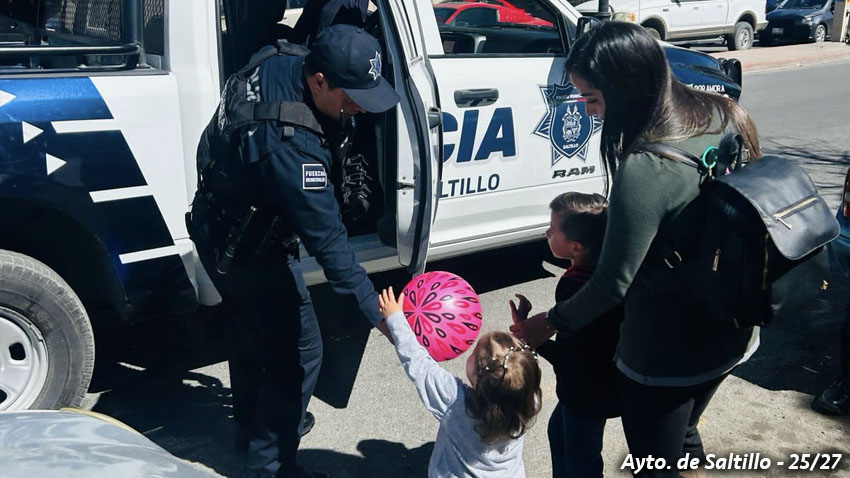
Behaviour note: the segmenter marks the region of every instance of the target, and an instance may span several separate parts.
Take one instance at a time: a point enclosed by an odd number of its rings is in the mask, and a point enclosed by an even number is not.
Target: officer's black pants
[[[697,385],[681,387],[659,387],[640,384],[620,374],[619,387],[623,428],[631,457],[644,459],[651,455],[654,459],[663,458],[670,469],[644,469],[634,475],[643,478],[678,478],[677,461],[688,453],[691,458],[698,458],[701,464],[705,464],[705,454],[697,426],[700,417],[720,384],[727,375]]]
[[[212,253],[196,241],[204,265],[222,296],[226,314],[230,316],[232,347],[230,359],[231,381],[234,399],[234,413],[238,428],[249,432],[248,469],[257,477],[286,476],[297,469],[296,453],[300,440],[300,428],[317,380],[322,358],[321,336],[309,293],[301,275],[298,259],[285,254],[256,256],[251,253],[236,258],[228,274],[223,276],[216,273]]]

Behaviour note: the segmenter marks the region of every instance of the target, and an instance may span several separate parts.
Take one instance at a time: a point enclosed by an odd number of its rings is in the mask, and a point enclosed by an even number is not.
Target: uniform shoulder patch
[[[323,165],[319,164],[302,164],[302,188],[305,190],[321,190],[326,188],[328,182],[327,177],[327,173]]]

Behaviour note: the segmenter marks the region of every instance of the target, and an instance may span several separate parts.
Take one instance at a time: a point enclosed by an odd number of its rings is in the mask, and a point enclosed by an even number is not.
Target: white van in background
[[[659,39],[667,41],[698,40],[723,36],[730,51],[748,49],[753,45],[754,32],[765,27],[767,23],[765,12],[766,0],[614,0],[608,3],[614,15],[611,19],[639,23]],[[581,14],[591,14],[598,11],[598,0],[592,0],[575,6]]]

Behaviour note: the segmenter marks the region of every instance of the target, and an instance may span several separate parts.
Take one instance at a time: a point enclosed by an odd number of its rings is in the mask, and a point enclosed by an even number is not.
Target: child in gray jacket
[[[534,353],[530,348],[508,333],[497,331],[482,335],[466,361],[466,373],[469,385],[440,367],[417,341],[402,311],[402,296],[395,297],[391,287],[382,291],[379,297],[379,308],[393,337],[397,354],[407,374],[416,387],[422,401],[431,413],[439,420],[440,424],[428,471],[428,478],[524,478],[525,474],[522,456],[524,433],[531,425],[542,405],[541,372]]]

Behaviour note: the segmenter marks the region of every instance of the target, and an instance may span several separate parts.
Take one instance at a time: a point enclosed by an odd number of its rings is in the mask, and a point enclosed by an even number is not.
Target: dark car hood
[[[766,15],[767,20],[792,19],[803,17],[820,11],[820,8],[806,8],[804,9],[777,9],[773,10]]]
[[[680,82],[697,89],[725,94],[737,101],[741,94],[741,86],[726,74],[724,67],[725,62],[704,53],[670,45],[662,44],[673,73]]]

